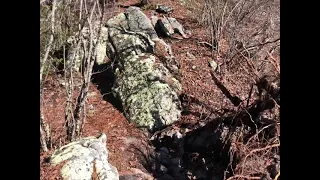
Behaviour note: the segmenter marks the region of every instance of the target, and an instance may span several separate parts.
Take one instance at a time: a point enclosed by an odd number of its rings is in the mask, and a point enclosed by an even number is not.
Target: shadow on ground
[[[92,79],[92,83],[94,83],[95,84],[102,95],[104,100],[110,103],[121,112],[123,111],[123,108],[121,104],[120,100],[119,100],[113,96],[112,91],[112,87],[114,83],[114,67],[112,63],[113,62],[111,62],[100,65],[94,65],[93,70]]]
[[[192,114],[200,119],[199,122],[206,119],[205,123],[187,124],[182,124],[177,128],[169,128],[165,131],[161,132],[152,142],[153,146],[156,148],[153,160],[149,161],[149,170],[156,178],[161,180],[168,179],[191,179],[204,180],[211,179],[220,180],[234,175],[234,170],[239,162],[239,158],[237,154],[233,154],[231,147],[232,138],[243,138],[244,143],[255,134],[256,130],[262,128],[263,124],[258,121],[261,114],[264,110],[272,108],[269,102],[257,100],[251,105],[247,109],[235,111],[226,109],[222,110],[216,110],[211,108],[204,103],[193,97],[185,94],[180,97],[184,108],[183,116]],[[207,114],[209,118],[205,118],[198,112],[193,112],[187,109],[195,104],[200,105],[211,113],[216,113],[216,118]],[[266,131],[272,138],[276,135]],[[178,139],[179,133],[184,135]],[[184,133],[184,128],[190,129]]]

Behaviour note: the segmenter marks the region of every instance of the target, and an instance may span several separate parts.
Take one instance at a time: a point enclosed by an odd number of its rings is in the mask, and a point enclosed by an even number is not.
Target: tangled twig
[[[249,144],[249,142],[260,134],[263,130],[268,128],[273,125],[276,125],[274,124],[270,124],[266,126],[265,126],[259,130],[256,134],[249,138],[249,141],[248,139],[247,144]]]
[[[227,180],[229,180],[237,178],[250,179],[262,179],[259,177],[254,177],[239,175],[235,175],[233,176],[228,178]]]
[[[268,58],[268,59],[275,69],[277,72],[279,76],[280,74],[280,68],[278,63],[276,63],[276,59],[272,56],[272,54],[268,52],[268,54],[270,58]]]
[[[245,163],[247,158],[254,153],[261,151],[262,151],[272,148],[281,146],[280,145],[280,143],[276,143],[278,144],[269,145],[263,148],[261,148],[255,149],[249,152],[245,157],[243,161],[243,164],[241,172],[243,172],[244,166]]]

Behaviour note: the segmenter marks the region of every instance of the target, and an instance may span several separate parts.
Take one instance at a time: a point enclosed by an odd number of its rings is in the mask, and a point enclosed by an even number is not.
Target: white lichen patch
[[[66,161],[61,170],[62,179],[75,180],[81,179],[86,180],[92,180],[93,168],[95,164],[96,172],[100,180],[118,180],[119,178],[117,169],[108,163],[108,153],[106,147],[106,135],[102,134],[99,138],[93,137],[84,138],[80,140],[70,143],[60,148],[53,153],[49,162],[54,166]]]

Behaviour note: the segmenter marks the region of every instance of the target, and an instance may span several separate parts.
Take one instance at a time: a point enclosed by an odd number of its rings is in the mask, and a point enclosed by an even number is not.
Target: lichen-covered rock
[[[151,130],[154,128],[159,128],[172,123],[179,119],[181,111],[180,102],[176,93],[172,89],[166,81],[165,75],[154,66],[155,62],[155,58],[152,54],[142,54],[127,57],[121,68],[117,68],[115,73],[116,79],[113,90],[117,96],[121,98],[124,109],[124,112],[129,121],[134,123],[139,127],[144,127]],[[123,67],[123,72],[120,71]]]
[[[109,19],[106,24],[107,27],[121,27],[127,29],[129,29],[128,24],[126,17],[127,16],[123,13],[121,13]]]
[[[124,113],[129,121],[135,123],[138,127],[142,127],[152,131],[156,128],[160,128],[176,121],[180,118],[181,110],[181,104],[173,87],[177,89],[181,89],[181,84],[170,73],[166,68],[155,62],[154,49],[156,40],[159,39],[150,21],[144,13],[138,7],[129,7],[126,11],[109,20],[107,23],[109,34],[109,38],[112,49],[106,51],[112,51],[116,54],[117,66],[115,73],[115,82],[113,86],[113,94],[120,99],[123,105]],[[169,81],[173,81],[174,87],[170,85]]]
[[[55,166],[62,163],[65,163],[61,170],[61,174],[63,179],[70,180],[80,180],[78,179],[87,180],[91,180],[94,173],[93,171],[95,168],[97,176],[101,180],[119,180],[119,175],[117,169],[108,163],[108,153],[106,147],[106,135],[102,133],[98,138],[94,137],[88,137],[68,144],[60,148],[53,153],[50,160],[51,165]]]
[[[137,32],[141,32],[146,34],[152,39],[157,38],[157,36],[156,32],[153,27],[151,23],[151,20],[137,7],[130,7],[126,10],[125,15],[126,15],[129,28],[130,31]]]

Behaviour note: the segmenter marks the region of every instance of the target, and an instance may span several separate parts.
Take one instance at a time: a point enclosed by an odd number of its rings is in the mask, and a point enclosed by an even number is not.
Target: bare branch
[[[280,145],[280,143],[276,143],[278,144],[274,144],[266,146],[262,148],[255,149],[249,152],[245,157],[243,161],[243,164],[241,172],[243,172],[244,166],[245,163],[247,158],[253,154],[257,152],[266,150],[272,148],[281,146]]]
[[[253,177],[241,175],[235,175],[233,176],[228,178],[227,180],[230,180],[238,178],[245,179],[250,179],[255,180],[256,179],[260,180],[262,178],[260,177]]]
[[[56,0],[53,0],[52,10],[51,23],[51,33],[49,41],[44,57],[42,61],[42,64],[40,68],[40,86],[42,82],[42,78],[45,65],[46,67],[46,62],[48,58],[49,53],[51,49],[52,44],[54,39],[54,31],[55,25],[54,27],[55,19],[55,14],[56,4]]]

